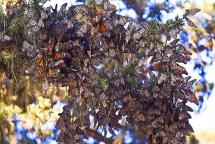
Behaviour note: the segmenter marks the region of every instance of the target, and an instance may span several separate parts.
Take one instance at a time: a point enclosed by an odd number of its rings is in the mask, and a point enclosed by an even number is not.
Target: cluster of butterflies
[[[99,126],[107,128],[107,124],[110,132],[114,128],[119,129],[118,121],[121,117],[117,115],[115,110],[118,110],[123,116],[127,115],[127,122],[134,123],[139,127],[140,132],[147,135],[149,140],[153,143],[166,143],[172,140],[178,141],[190,132],[192,129],[188,121],[190,117],[188,112],[193,110],[185,104],[189,101],[197,103],[191,88],[195,81],[188,78],[183,78],[182,75],[187,73],[184,67],[179,65],[180,62],[186,63],[191,53],[178,43],[177,35],[179,27],[166,30],[164,34],[167,37],[172,31],[173,41],[167,38],[168,44],[160,41],[159,33],[163,33],[163,26],[168,28],[168,24],[160,24],[154,21],[146,23],[142,27],[138,24],[131,26],[129,18],[121,17],[116,14],[115,6],[111,5],[107,0],[90,0],[87,5],[72,6],[67,9],[67,4],[62,5],[59,11],[55,8],[51,7],[37,11],[29,9],[25,16],[27,23],[25,28],[25,33],[26,39],[23,41],[21,49],[33,63],[29,71],[37,79],[45,80],[47,79],[51,82],[65,82],[75,88],[71,92],[76,97],[79,104],[73,114],[76,119],[84,119],[75,125],[78,127],[90,127],[84,118],[79,115],[89,116],[88,110],[94,111]],[[106,57],[110,60],[107,63],[116,59],[124,63],[123,58],[127,56],[127,64],[120,74],[115,71],[111,73],[97,69],[89,75],[90,71],[88,67],[95,58],[101,65]],[[198,9],[187,10],[183,17],[190,26],[197,27],[186,17],[193,15],[199,11]],[[137,71],[141,68],[140,64],[140,57],[150,59],[150,68],[142,68],[147,71]],[[97,85],[93,88],[92,77],[100,72],[108,77],[100,78]],[[65,125],[72,125],[75,127],[71,121],[67,122],[65,118],[61,117],[60,129],[65,130]],[[0,41],[11,39],[2,33],[0,33]],[[98,113],[92,106],[97,102],[98,104]],[[93,28],[90,32],[86,30],[88,27]],[[145,53],[143,57],[139,56],[141,52]],[[120,108],[116,108],[116,101],[117,101]],[[85,107],[81,111],[79,106]],[[67,113],[65,117],[68,115],[68,119],[72,119]],[[65,132],[60,134],[65,137]],[[122,59],[118,54],[122,53]],[[143,127],[144,123],[149,126]],[[87,32],[80,31],[81,28]],[[130,66],[129,63],[136,63]],[[111,76],[114,72],[116,76]],[[80,105],[85,102],[86,105]],[[99,53],[100,57],[96,58]],[[89,79],[85,80],[88,75]],[[127,22],[129,26],[125,26]],[[172,138],[176,135],[176,139]],[[87,98],[84,98],[88,93]]]

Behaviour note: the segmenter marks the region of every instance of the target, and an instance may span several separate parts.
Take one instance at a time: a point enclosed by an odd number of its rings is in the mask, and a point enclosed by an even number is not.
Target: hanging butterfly
[[[184,120],[192,118],[190,117],[192,116],[188,113],[189,112],[183,111],[179,113],[179,117],[177,118],[180,120]]]
[[[37,23],[39,27],[44,27],[44,23],[42,18],[40,19],[39,19],[38,23]]]
[[[54,67],[57,68],[61,68],[66,66],[64,62],[65,61],[61,59],[59,60],[54,63]]]
[[[154,63],[149,67],[149,70],[154,71],[159,71],[163,69],[164,69],[164,68],[166,64],[166,63],[162,61],[158,61],[160,62]]]
[[[43,67],[36,67],[35,72],[36,72],[35,75],[36,78],[41,79],[46,78],[47,74],[47,69],[46,69]]]
[[[43,20],[48,18],[48,14],[44,11],[41,11],[41,15],[40,13],[41,17],[42,21]]]
[[[30,19],[29,23],[32,27],[33,26],[37,25],[37,23],[34,19]]]
[[[59,69],[54,69],[41,67],[39,68],[38,66],[36,70],[37,74],[36,72],[36,77],[40,79],[49,78],[56,78],[60,71]]]
[[[22,45],[22,49],[21,47],[23,53],[24,52],[31,50],[31,52],[34,48],[34,46],[29,43],[30,42],[24,41]]]
[[[96,5],[94,10],[96,15],[99,15],[103,13],[103,11],[101,7],[97,5]]]
[[[43,66],[44,62],[44,58],[42,54],[39,54],[33,61],[39,66]]]
[[[54,55],[54,60],[58,60],[62,59],[62,53],[60,52],[55,52]]]
[[[194,79],[190,81],[187,81],[185,88],[186,89],[190,89],[196,81],[196,79]]]
[[[0,42],[4,42],[12,40],[11,37],[2,33],[0,33]]]
[[[104,23],[102,22],[100,22],[97,26],[97,28],[98,32],[103,33],[106,31],[106,27]]]
[[[53,48],[56,42],[56,38],[55,37],[50,39],[49,40],[47,49],[47,53],[50,55],[52,55],[53,51]]]
[[[67,4],[68,3],[65,3],[61,6],[60,10],[63,14],[64,13],[66,12]]]
[[[192,16],[201,11],[201,9],[195,8],[193,9],[186,9],[186,11],[185,15],[187,15]]]
[[[46,96],[48,89],[48,87],[49,85],[47,80],[46,79],[44,83],[43,81],[42,88],[42,94],[45,94]]]
[[[47,75],[47,78],[57,78],[57,76],[60,72],[60,70],[58,69],[48,69],[48,71],[46,75]]]
[[[184,106],[183,104],[182,110],[184,111],[188,111],[193,112],[193,109],[185,104]]]
[[[191,27],[197,28],[197,27],[190,19],[186,17],[185,19],[186,19],[188,25]]]

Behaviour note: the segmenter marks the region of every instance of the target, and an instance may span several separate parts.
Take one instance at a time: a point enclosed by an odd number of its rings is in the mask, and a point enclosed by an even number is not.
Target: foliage
[[[1,73],[0,82],[0,143],[17,143],[18,140],[23,141],[25,136],[20,137],[23,138],[19,140],[18,133],[27,136],[28,132],[34,135],[39,135],[43,139],[47,140],[49,135],[52,136],[52,133],[50,133],[50,130],[46,130],[42,127],[48,123],[52,123],[57,121],[58,115],[57,115],[61,110],[56,108],[52,107],[51,97],[47,98],[41,98],[40,86],[31,81],[31,85],[29,78],[25,76],[26,77],[22,76],[17,79],[17,83],[14,83],[14,81],[7,78],[4,73]],[[53,89],[48,91],[46,96],[52,95],[53,98],[53,94]],[[55,129],[53,129],[57,135],[58,131]],[[22,123],[22,129],[17,129],[19,128]],[[14,121],[15,114],[17,119]],[[18,132],[14,136],[15,132]],[[17,126],[18,122],[19,125]],[[39,137],[36,138],[39,139]]]
[[[192,133],[188,139],[188,143],[191,144],[199,144],[199,142],[193,134]]]
[[[22,114],[13,118],[13,123],[14,121],[15,128],[14,128],[17,139],[17,143],[43,143],[50,143],[58,137],[59,133],[59,132],[54,126],[52,122],[55,122],[57,117],[53,117],[53,114],[50,113],[50,108],[49,106],[50,104],[48,99],[43,99],[42,97],[43,102],[36,105],[34,104],[30,105],[26,114]],[[29,117],[27,120],[26,117]],[[40,110],[39,112],[37,111]]]

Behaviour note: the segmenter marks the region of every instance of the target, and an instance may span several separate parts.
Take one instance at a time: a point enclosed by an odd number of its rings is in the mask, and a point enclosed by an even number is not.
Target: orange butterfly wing
[[[60,60],[62,58],[62,54],[59,52],[55,52],[54,55],[54,60]]]
[[[101,7],[97,5],[96,7],[95,5],[95,14],[98,15],[103,13],[102,10],[102,8]]]
[[[103,33],[106,31],[106,27],[105,27],[104,23],[99,23],[97,27],[98,31],[98,32]]]
[[[34,61],[37,65],[42,66],[43,66],[43,61],[44,63],[43,57],[39,57],[34,60]]]

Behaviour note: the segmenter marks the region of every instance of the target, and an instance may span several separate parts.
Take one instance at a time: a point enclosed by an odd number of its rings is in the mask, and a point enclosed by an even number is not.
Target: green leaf
[[[107,91],[109,87],[109,83],[108,79],[102,78],[101,80],[100,78],[99,84],[100,88],[104,91]]]

